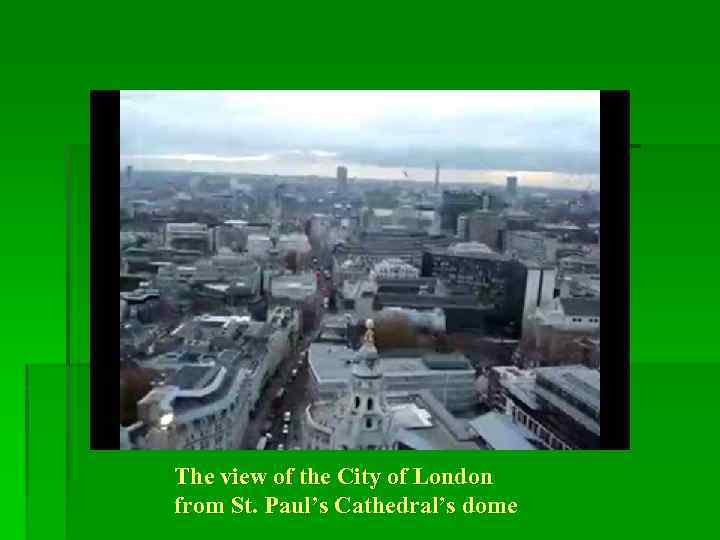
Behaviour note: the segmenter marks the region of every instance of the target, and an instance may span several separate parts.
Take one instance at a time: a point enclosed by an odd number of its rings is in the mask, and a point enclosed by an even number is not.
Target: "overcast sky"
[[[273,163],[294,162],[298,168],[325,160],[330,167],[342,162],[392,168],[431,167],[437,158],[446,169],[489,171],[494,170],[558,172],[579,175],[599,175],[599,91],[554,92],[532,91],[218,91],[127,91],[121,93],[121,153],[125,161],[148,159],[184,160],[188,162],[234,164],[244,170],[252,171],[252,165],[262,163],[264,172]]]

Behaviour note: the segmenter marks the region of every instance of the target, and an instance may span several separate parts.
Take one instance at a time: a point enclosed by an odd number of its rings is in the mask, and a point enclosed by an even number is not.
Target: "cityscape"
[[[312,100],[313,107],[329,107],[313,124],[305,115],[308,94],[284,94],[281,111],[274,94],[247,97],[267,124],[232,119],[235,110],[250,118],[243,91],[232,93],[174,93],[154,92],[121,99],[120,242],[120,447],[124,449],[233,450],[563,450],[600,448],[600,236],[599,93],[549,93],[544,107],[545,93],[452,93],[354,94],[346,109],[342,91]],[[172,101],[198,108],[178,115]],[[419,129],[417,108],[430,108]],[[162,115],[183,120],[161,122]]]

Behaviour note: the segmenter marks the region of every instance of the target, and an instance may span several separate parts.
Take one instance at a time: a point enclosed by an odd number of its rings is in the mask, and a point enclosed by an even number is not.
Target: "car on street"
[[[280,451],[284,450],[284,444],[281,443],[277,445],[277,450],[282,450]]]
[[[283,420],[285,423],[289,423],[291,420],[292,415],[291,411],[285,411],[285,412],[283,416]]]
[[[283,435],[286,436],[289,434],[290,425],[287,423],[283,425],[282,432]]]
[[[295,368],[291,371],[291,375],[290,373],[292,379],[296,378],[298,372],[297,368]]]
[[[265,437],[268,441],[272,439],[272,433],[268,432],[265,435]]]

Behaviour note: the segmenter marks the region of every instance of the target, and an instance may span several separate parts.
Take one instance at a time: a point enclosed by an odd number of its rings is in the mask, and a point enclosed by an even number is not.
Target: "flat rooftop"
[[[469,422],[470,427],[490,446],[495,450],[536,450],[537,446],[530,441],[535,439],[532,433],[522,426],[513,422],[509,416],[495,411],[492,411],[478,417]]]
[[[203,388],[213,380],[221,368],[214,364],[206,364],[204,365],[187,365],[183,366],[178,370],[169,375],[166,381],[166,385],[179,387],[182,390],[194,390]]]
[[[592,317],[600,316],[600,302],[599,298],[561,298],[560,300],[564,313],[569,316]]]
[[[580,401],[587,404],[596,410],[600,410],[600,372],[597,370],[578,365],[573,366],[565,366],[537,368],[536,373],[539,380],[545,379]]]
[[[431,376],[440,372],[447,373],[454,373],[475,372],[467,358],[458,353],[452,353],[447,355],[430,353],[422,356],[406,356],[380,357],[379,369],[385,376],[398,377],[411,374],[415,376]],[[346,382],[350,379],[354,362],[357,357],[357,352],[350,349],[345,344],[327,343],[313,343],[309,350],[309,363],[316,380],[321,383],[334,382]]]

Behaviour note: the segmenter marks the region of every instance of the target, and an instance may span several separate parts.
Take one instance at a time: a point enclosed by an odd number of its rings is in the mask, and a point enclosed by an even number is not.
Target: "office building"
[[[566,366],[537,368],[520,372],[516,376],[508,377],[498,376],[498,380],[505,413],[537,437],[547,449],[596,449],[600,447],[600,371],[579,365]]]
[[[337,174],[336,174],[338,186],[339,189],[342,190],[346,189],[348,185],[348,171],[347,167],[343,166],[338,166],[337,169]]]
[[[501,234],[504,227],[503,221],[499,212],[488,210],[477,210],[466,215],[466,233],[465,237],[468,241],[482,243],[494,250],[502,248],[502,243]]]
[[[374,278],[385,280],[401,280],[418,278],[420,272],[418,267],[406,263],[400,259],[394,258],[389,258],[381,261],[373,266],[370,275]]]
[[[429,390],[442,405],[450,411],[467,411],[477,403],[478,397],[474,387],[475,371],[465,356],[459,353],[439,353],[423,350],[399,350],[384,352],[379,359],[377,369],[383,374],[385,390],[397,392],[415,392],[421,390]],[[319,400],[337,399],[345,391],[351,377],[356,353],[344,343],[319,342],[311,344],[308,357],[311,374],[311,392]]]
[[[205,253],[209,253],[212,249],[212,242],[213,238],[212,231],[206,224],[200,223],[167,223],[165,226],[165,246],[170,248],[186,250],[196,250]]]
[[[506,185],[505,194],[508,202],[512,202],[516,200],[517,194],[518,180],[516,176],[508,176],[506,179]]]

